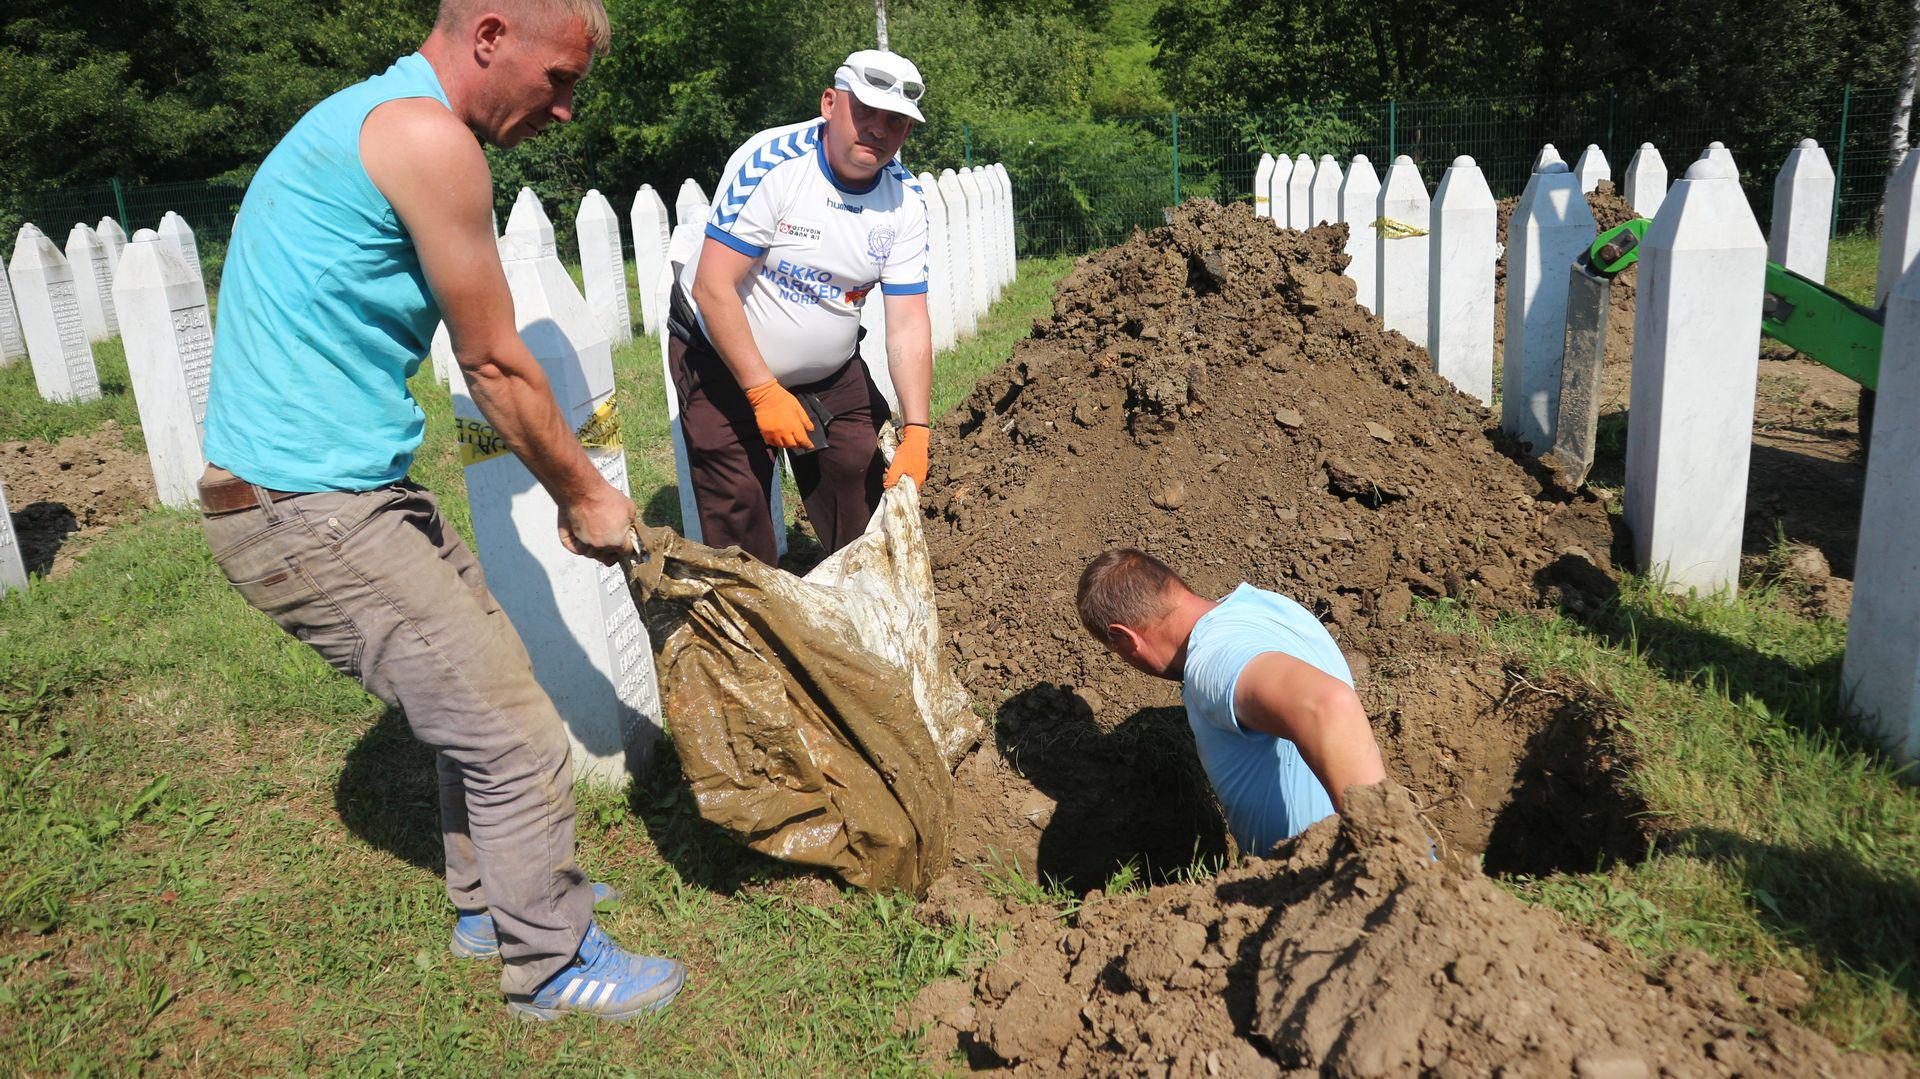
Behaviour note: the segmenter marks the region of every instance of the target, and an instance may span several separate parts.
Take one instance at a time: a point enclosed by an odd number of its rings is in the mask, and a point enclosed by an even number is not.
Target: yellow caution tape
[[[455,417],[456,433],[462,467],[466,467],[509,453],[504,440],[491,425],[482,420]],[[611,394],[575,432],[583,446],[598,448],[619,448],[623,446],[619,416],[616,407],[616,394]]]
[[[1409,238],[1428,235],[1428,230],[1382,216],[1371,224],[1383,236],[1388,239]]]

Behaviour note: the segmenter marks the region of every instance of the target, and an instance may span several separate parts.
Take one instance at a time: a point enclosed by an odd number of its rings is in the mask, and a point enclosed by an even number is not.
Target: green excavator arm
[[[1834,370],[1867,389],[1876,390],[1883,331],[1881,314],[1855,303],[1831,289],[1770,261],[1767,265],[1761,329],[1769,337]],[[1592,272],[1609,279],[1639,261],[1639,245],[1651,221],[1634,219],[1598,235],[1588,249],[1587,263]]]

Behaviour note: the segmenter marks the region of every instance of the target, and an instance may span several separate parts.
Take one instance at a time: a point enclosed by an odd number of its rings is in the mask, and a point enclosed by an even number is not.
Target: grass
[[[628,1025],[515,1023],[499,1007],[496,964],[456,960],[445,949],[451,914],[440,885],[431,759],[394,715],[242,602],[212,564],[193,515],[159,509],[95,542],[73,573],[0,598],[0,1055],[10,1073],[138,1071],[150,1067],[215,1071],[723,1073],[902,1071],[912,1062],[914,1041],[893,1031],[894,1011],[927,982],[973,965],[991,945],[970,926],[936,928],[914,919],[908,898],[848,892],[739,847],[699,819],[667,744],[654,769],[624,793],[582,792],[577,841],[582,866],[626,896],[600,918],[620,942],[690,963],[690,986],[664,1019]],[[634,496],[656,520],[678,503],[659,494],[672,483],[657,339],[641,337],[615,354]],[[137,438],[139,428],[117,349],[98,348],[108,395],[92,406],[39,406],[25,364],[0,372],[0,438],[68,436],[116,419]],[[949,405],[1041,311],[1066,260],[1031,262],[977,337],[939,359],[937,379]],[[428,416],[414,477],[435,488],[456,527],[471,536],[452,435],[450,399],[426,366],[412,384]]]
[[[0,442],[22,440],[52,441],[98,429],[109,421],[118,424],[128,448],[144,452],[145,446],[131,389],[124,350],[119,337],[93,344],[92,348],[103,396],[82,404],[54,403],[42,398],[37,388],[30,361],[24,357],[0,367]]]
[[[1867,232],[1857,232],[1833,238],[1830,247],[1826,282],[1830,287],[1858,303],[1870,307],[1874,306],[1874,292],[1879,251],[1878,239]]]
[[[157,510],[97,541],[72,574],[0,600],[0,1056],[12,1071],[326,1071],[754,1073],[908,1071],[914,1046],[893,1028],[894,1010],[927,981],[972,967],[994,947],[979,931],[920,923],[902,898],[853,893],[741,849],[698,818],[668,748],[627,794],[585,793],[578,826],[581,863],[627,897],[602,917],[618,940],[689,961],[691,985],[665,1018],[628,1025],[521,1026],[500,1014],[493,968],[445,953],[450,918],[439,880],[430,760],[395,717],[243,604],[212,565],[191,515]],[[1622,939],[1651,959],[1696,946],[1746,972],[1782,966],[1807,974],[1814,994],[1800,1017],[1851,1046],[1919,1048],[1920,796],[1845,720],[1836,698],[1844,624],[1798,616],[1764,583],[1731,602],[1670,597],[1629,576],[1614,601],[1585,619],[1531,614],[1494,617],[1444,603],[1420,615],[1531,671],[1574,677],[1622,705],[1634,786],[1659,834],[1648,858],[1590,873],[1512,882],[1518,893]],[[676,515],[656,341],[642,337],[615,352],[634,496],[652,521]],[[939,360],[934,410],[943,414],[1024,334],[1067,262],[1030,263],[978,337]],[[11,370],[0,372],[0,437],[84,431],[111,417],[135,428],[122,374],[102,404],[35,413]],[[426,374],[414,380],[429,426],[415,469],[464,533],[467,519],[445,392]],[[993,864],[981,869],[996,897],[1066,912],[1078,900],[1054,884]],[[1142,871],[1125,866],[1107,883],[1114,892],[1138,890]]]

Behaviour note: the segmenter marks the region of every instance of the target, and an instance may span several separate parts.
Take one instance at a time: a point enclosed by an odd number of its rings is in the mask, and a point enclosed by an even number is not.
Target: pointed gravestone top
[[[89,401],[100,397],[98,376],[82,316],[72,269],[60,251],[38,227],[29,222],[20,229],[9,271],[20,324],[32,362],[36,385],[44,399],[58,402]]]
[[[110,216],[103,216],[95,227],[96,232],[102,240],[107,253],[110,271],[116,271],[119,260],[128,242],[127,235],[118,222]]]
[[[1593,193],[1601,181],[1612,179],[1611,167],[1603,151],[1595,144],[1589,144],[1581,155],[1574,170],[1580,179],[1583,193]]]
[[[1723,163],[1727,170],[1728,175],[1738,178],[1739,174],[1738,167],[1730,150],[1721,141],[1713,141],[1702,151],[1701,158],[1715,160]]]
[[[698,224],[703,226],[710,205],[707,195],[699,183],[690,177],[683,181],[676,199],[675,210],[675,225]]]
[[[75,291],[88,339],[93,342],[106,341],[119,333],[112,295],[113,277],[108,268],[105,246],[91,227],[83,222],[74,224],[67,237],[64,252],[74,277]]]
[[[519,192],[512,207],[503,236],[521,234],[533,237],[539,253],[558,255],[554,228],[538,197],[530,188],[522,187]]]
[[[1826,156],[1813,138],[1804,139],[1788,155],[1775,181],[1768,259],[1814,281],[1824,284],[1836,180]]]
[[[1665,197],[1668,179],[1667,168],[1657,148],[1652,143],[1642,143],[1629,163],[1625,177],[1624,196],[1636,213],[1649,219],[1656,215]]]
[[[174,246],[177,253],[196,280],[204,280],[196,239],[192,229],[181,215],[173,211],[168,211],[163,216],[156,231],[161,238]]]
[[[1564,160],[1553,144],[1549,143],[1543,145],[1541,150],[1534,160],[1531,171],[1537,173],[1544,171],[1551,164],[1565,165]]]

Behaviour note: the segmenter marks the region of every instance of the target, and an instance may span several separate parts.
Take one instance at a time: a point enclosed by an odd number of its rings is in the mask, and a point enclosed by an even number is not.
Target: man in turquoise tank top
[[[1101,554],[1083,571],[1077,594],[1078,613],[1086,629],[1129,664],[1146,674],[1181,682],[1184,702],[1201,761],[1226,813],[1228,826],[1242,852],[1264,856],[1276,845],[1335,812],[1349,787],[1381,783],[1386,776],[1368,720],[1352,685],[1352,674],[1335,641],[1309,611],[1285,597],[1244,584],[1218,602],[1196,595],[1170,567],[1140,550],[1121,548]]]
[[[465,957],[499,956],[509,1009],[526,1018],[551,1019],[573,1010],[617,1020],[664,1008],[685,980],[681,964],[622,951],[594,925],[593,906],[608,893],[576,867],[570,747],[559,714],[534,678],[525,648],[486,586],[479,563],[441,515],[431,493],[405,479],[424,424],[407,386],[442,319],[477,406],[559,506],[557,527],[566,549],[610,563],[626,546],[635,506],[600,476],[564,419],[541,368],[520,339],[491,221],[492,183],[481,143],[510,147],[572,116],[574,87],[608,46],[608,20],[600,0],[446,0],[421,51],[312,108],[263,162],[244,200],[225,263],[206,424],[209,467],[200,487],[206,537],[223,572],[246,600],[404,715],[415,735],[436,750],[448,893],[458,913],[451,950]]]

